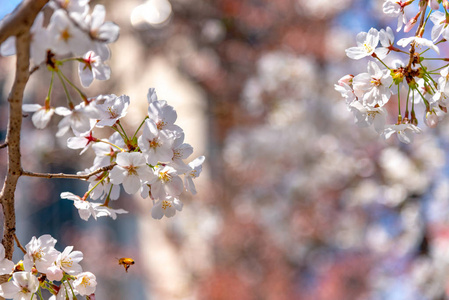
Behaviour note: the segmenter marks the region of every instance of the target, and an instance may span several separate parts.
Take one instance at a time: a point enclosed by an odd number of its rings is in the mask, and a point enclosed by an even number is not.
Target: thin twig
[[[91,177],[100,173],[111,170],[114,166],[114,164],[108,166],[97,169],[97,170],[87,174],[83,175],[70,174],[58,173],[36,173],[23,170],[21,171],[21,175],[26,176],[32,177],[49,178],[47,179],[55,178],[76,179],[82,179],[87,180]]]
[[[16,234],[14,232],[14,238],[16,242],[16,244],[25,255],[27,252],[24,247],[23,247],[18,239]]]
[[[8,144],[7,142],[0,144],[0,149],[5,148],[9,145]]]

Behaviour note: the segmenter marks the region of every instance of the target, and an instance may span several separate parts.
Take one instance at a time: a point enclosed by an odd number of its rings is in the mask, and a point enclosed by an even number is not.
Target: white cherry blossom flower
[[[130,103],[129,97],[125,95],[117,96],[113,94],[110,95],[100,96],[95,99],[95,105],[98,111],[98,117],[99,121],[95,126],[101,128],[105,126],[113,126],[120,118],[124,117],[127,113],[127,109]]]
[[[346,75],[337,81],[339,83],[334,85],[335,90],[339,92],[344,99],[345,97],[346,103],[348,105],[354,101],[357,100],[357,96],[356,96],[352,87],[352,84],[354,76],[352,75]]]
[[[96,157],[95,157],[93,166],[97,167],[102,167],[110,165],[114,160],[116,155],[120,150],[116,147],[120,147],[122,149],[126,148],[125,144],[119,133],[115,131],[115,133],[111,135],[108,139],[103,139],[99,142],[92,145],[92,147],[95,152]],[[100,142],[104,140],[106,142]]]
[[[34,299],[36,298],[35,294],[39,287],[39,282],[37,278],[32,273],[28,272],[15,272],[12,276],[12,280],[9,281],[0,285],[0,296],[10,299],[19,300],[23,300]]]
[[[110,67],[103,63],[103,62],[100,56],[98,56],[94,51],[88,51],[81,60],[79,59],[80,63],[78,68],[80,80],[83,87],[89,87],[94,79],[103,80],[109,80],[111,72]]]
[[[392,92],[390,86],[393,82],[393,80],[388,69],[382,70],[379,67],[375,62],[370,61],[368,64],[368,73],[363,73],[358,75],[354,77],[353,82],[353,86],[354,92],[357,97],[363,101],[363,105],[373,107],[377,105],[382,106],[386,104],[390,98]]]
[[[419,48],[421,47],[425,47],[429,48],[433,50],[437,53],[440,54],[439,48],[431,41],[427,39],[421,37],[411,36],[413,37],[403,38],[401,39],[396,43],[400,46],[405,47],[411,43],[413,42],[415,43],[415,47]]]
[[[95,275],[90,272],[84,272],[77,275],[76,278],[73,283],[73,286],[80,295],[84,296],[92,294],[95,292],[96,286],[97,284]]]
[[[172,156],[171,160],[173,160],[168,164],[171,166],[180,174],[187,172],[191,169],[190,168],[183,160],[188,158],[193,152],[193,148],[191,145],[184,143],[184,133],[182,133],[174,140],[172,148]]]
[[[385,139],[388,139],[392,134],[397,133],[398,139],[402,142],[408,144],[413,141],[414,137],[414,134],[419,134],[423,131],[420,128],[412,124],[394,124],[392,125],[387,125],[382,135]]]
[[[173,107],[167,104],[167,102],[162,100],[157,100],[157,95],[150,92],[148,94],[149,107],[148,105],[148,113],[149,119],[153,120],[156,125],[158,130],[167,130],[173,132],[182,132],[182,129],[178,126],[174,124],[177,118],[177,114]],[[155,100],[150,102],[150,98],[151,99]]]
[[[73,133],[78,136],[87,133],[92,130],[98,115],[98,111],[91,105],[86,106],[85,101],[75,106],[73,110],[68,109],[64,107],[58,107],[55,109],[55,113],[64,117],[58,124],[58,131],[56,134],[57,137],[60,137],[67,133],[70,128],[72,128]]]
[[[191,170],[185,174],[184,181],[185,186],[186,190],[191,192],[194,196],[197,192],[193,181],[193,179],[197,178],[201,173],[202,171],[202,164],[203,164],[205,160],[205,156],[200,156],[188,164]]]
[[[92,131],[91,131],[86,134],[83,134],[79,136],[73,137],[68,138],[67,143],[67,147],[71,149],[83,149],[80,153],[80,155],[84,153],[89,147],[91,145],[94,143],[99,141],[98,139],[92,136]]]
[[[56,259],[59,253],[54,247],[56,240],[52,237],[49,234],[43,235],[37,239],[33,236],[30,242],[25,247],[27,252],[24,257],[23,262],[24,267],[25,271],[30,271],[34,265],[39,272],[46,273],[47,269],[52,266]]]
[[[148,118],[145,122],[142,134],[138,139],[138,145],[146,159],[147,163],[151,165],[155,165],[159,162],[164,162],[166,163],[171,161],[173,154],[172,147],[174,139],[167,135],[166,131],[159,131],[155,122]]]
[[[349,105],[349,109],[353,112],[355,117],[356,123],[359,127],[365,127],[373,125],[376,132],[381,133],[383,132],[385,126],[387,114],[387,110],[383,107],[374,107],[364,106],[358,101],[356,101]]]
[[[8,274],[12,272],[14,269],[14,263],[10,260],[6,258],[5,257],[5,250],[3,244],[0,243],[0,275]]]
[[[449,29],[448,24],[449,24],[445,14],[443,12],[439,11],[435,11],[430,15],[430,19],[434,24],[434,25],[431,32],[431,39],[435,42],[442,34],[444,39],[449,39]]]
[[[383,11],[386,15],[390,17],[394,17],[398,18],[397,31],[398,33],[402,28],[402,26],[408,22],[406,17],[404,13],[404,10],[403,1],[391,0],[386,0],[383,5]]]
[[[356,37],[357,41],[357,47],[353,47],[346,49],[346,53],[349,58],[354,59],[360,59],[367,56],[370,56],[375,53],[376,48],[379,42],[379,33],[377,29],[371,28],[368,33],[364,32],[360,32]]]
[[[59,55],[66,55],[70,53],[74,53],[76,55],[81,55],[85,53],[87,47],[88,39],[85,33],[75,26],[71,20],[68,17],[65,11],[61,9],[57,9],[53,14],[50,20],[50,22],[47,28],[48,35],[51,44],[51,48],[53,52]]]
[[[167,198],[160,200],[157,201],[152,208],[151,213],[151,214],[154,219],[160,219],[164,216],[168,218],[173,217],[176,213],[176,211],[182,211],[183,204],[178,198],[172,197],[167,197]]]
[[[86,15],[86,16],[82,22],[86,29],[89,33],[90,37],[94,39],[91,42],[90,49],[93,49],[95,53],[99,55],[104,62],[109,58],[110,54],[107,44],[116,41],[119,35],[119,27],[115,23],[111,22],[105,22],[105,9],[103,5],[96,5],[93,10],[91,14]]]
[[[117,153],[117,157],[116,161],[117,165],[111,170],[109,175],[111,180],[111,183],[116,184],[122,184],[125,190],[129,194],[133,194],[137,192],[140,188],[143,182],[147,181],[151,182],[155,180],[155,177],[150,167],[146,163],[145,157],[142,153],[136,152],[129,153],[125,152]]]
[[[64,192],[59,196],[63,199],[66,199],[74,201],[74,205],[78,210],[78,212],[82,220],[88,221],[91,215],[95,220],[97,219],[99,211],[100,203],[95,203],[84,200],[80,197],[70,192]]]
[[[148,104],[149,104],[155,101],[158,101],[157,92],[156,94],[155,88],[149,88],[149,90],[147,94],[147,98]]]
[[[82,272],[82,268],[79,264],[79,263],[83,258],[83,253],[80,251],[71,251],[73,250],[73,246],[67,246],[62,253],[59,254],[56,260],[56,265],[60,267],[63,271],[67,273],[67,274],[74,275],[78,274]]]
[[[391,28],[387,26],[386,30],[382,29],[380,30],[379,35],[380,42],[382,46],[376,50],[376,54],[378,54],[379,58],[384,58],[391,50],[394,45],[394,34]]]
[[[183,184],[182,180],[178,175],[175,169],[171,167],[167,166],[161,167],[163,166],[159,166],[155,169],[155,173],[157,176],[157,180],[151,184],[151,194],[154,199],[164,199],[168,196],[177,196],[181,194],[183,190]]]
[[[35,127],[39,129],[42,129],[46,127],[51,119],[55,111],[55,108],[51,107],[42,106],[38,104],[26,104],[22,105],[22,107],[23,112],[35,112],[32,117],[32,121]]]

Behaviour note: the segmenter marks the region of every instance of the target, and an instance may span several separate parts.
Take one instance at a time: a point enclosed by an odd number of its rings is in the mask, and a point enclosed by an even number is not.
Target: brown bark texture
[[[2,206],[4,223],[2,244],[5,248],[5,258],[12,259],[14,248],[15,224],[15,210],[14,206],[16,186],[21,173],[20,135],[22,122],[22,101],[25,87],[29,77],[29,63],[30,29],[38,13],[49,0],[24,0],[14,11],[0,22],[0,44],[4,42],[9,36],[16,36],[16,70],[14,82],[10,93],[8,97],[9,107],[9,116],[7,132],[5,143],[7,146],[8,157],[7,172],[3,186],[0,195],[0,202]],[[5,282],[9,276],[1,276],[0,283]]]

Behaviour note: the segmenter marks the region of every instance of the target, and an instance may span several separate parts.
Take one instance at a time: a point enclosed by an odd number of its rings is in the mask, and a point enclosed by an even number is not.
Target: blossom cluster
[[[47,4],[53,11],[47,26],[44,28],[45,18],[43,10],[38,14],[30,30],[31,37],[30,54],[31,61],[37,66],[45,62],[49,68],[57,71],[58,67],[55,63],[55,58],[62,57],[72,54],[79,57],[75,58],[80,62],[79,69],[82,85],[86,87],[90,85],[94,78],[102,80],[109,79],[110,73],[110,68],[103,62],[110,58],[110,52],[107,44],[114,42],[119,37],[119,27],[114,23],[109,21],[105,22],[105,9],[103,5],[96,5],[90,14],[89,0],[68,1],[62,0],[53,0]],[[0,54],[4,56],[14,55],[16,51],[15,46],[15,36],[11,36],[0,46]]]
[[[449,1],[429,0],[419,1],[419,10],[416,16],[407,21],[405,10],[416,0],[406,1],[385,0],[383,6],[383,12],[388,16],[398,18],[397,32],[401,30],[404,24],[404,31],[408,32],[420,21],[415,35],[399,39],[395,44],[395,36],[393,30],[389,27],[379,30],[372,28],[367,32],[362,32],[357,35],[357,46],[346,49],[346,53],[349,58],[357,60],[367,57],[371,57],[376,61],[369,61],[367,65],[367,72],[356,75],[347,75],[341,78],[334,87],[345,98],[348,109],[354,114],[357,125],[362,127],[373,126],[376,131],[386,139],[396,132],[401,142],[410,143],[416,134],[422,133],[422,129],[418,125],[417,112],[422,114],[424,123],[429,127],[436,127],[447,112],[449,89],[448,81],[449,65],[446,58],[425,57],[424,54],[433,53],[440,54],[439,44],[449,39],[448,17]],[[397,113],[397,121],[393,124],[388,124],[388,110]],[[433,23],[430,40],[423,37],[426,27],[429,23]],[[397,99],[397,105],[389,105],[392,99]],[[445,64],[435,66],[436,60]],[[430,7],[430,13],[426,15],[427,8]],[[443,12],[439,10],[441,1]]]
[[[79,262],[83,259],[83,253],[79,251],[73,251],[73,246],[68,246],[61,252],[55,249],[56,239],[48,235],[43,235],[39,238],[33,237],[29,243],[25,247],[23,260],[15,264],[10,260],[5,258],[5,248],[0,243],[0,275],[10,275],[10,280],[0,285],[0,296],[9,299],[37,299],[38,295],[42,300],[42,289],[48,290],[52,295],[48,300],[57,300],[76,299],[76,295],[86,296],[87,299],[95,299],[96,279],[95,275],[90,272],[84,272]]]
[[[150,197],[154,202],[151,214],[154,218],[158,219],[175,215],[176,211],[181,211],[183,205],[179,197],[184,190],[196,195],[196,190],[193,179],[199,176],[202,170],[202,164],[205,158],[201,156],[188,163],[183,162],[193,153],[193,147],[184,142],[184,134],[182,128],[175,124],[177,113],[167,102],[158,100],[157,95],[154,89],[149,89],[148,96],[148,114],[132,136],[127,135],[120,123],[120,119],[126,115],[130,100],[128,96],[102,95],[90,100],[88,105],[80,105],[73,113],[69,114],[61,121],[67,129],[71,128],[76,136],[68,138],[67,147],[74,149],[82,149],[81,154],[91,147],[96,154],[92,167],[77,174],[82,175],[105,169],[89,179],[90,184],[87,192],[81,197],[68,192],[61,193],[61,198],[72,200],[82,219],[88,220],[90,216],[94,217],[109,216],[115,219],[117,214],[127,213],[122,209],[114,209],[109,206],[109,201],[119,199],[121,184],[126,193],[133,194],[139,192],[144,199]],[[111,127],[116,131],[107,139],[100,139],[94,136],[93,128]],[[88,197],[92,200],[103,199],[103,203],[88,201]],[[141,135],[137,135],[142,127]]]
[[[92,167],[77,174],[89,177],[89,190],[81,197],[68,192],[61,193],[61,198],[73,200],[82,219],[87,220],[91,217],[111,216],[114,220],[118,214],[127,213],[124,209],[114,209],[109,206],[109,201],[119,199],[121,184],[127,194],[134,194],[139,191],[143,198],[150,197],[154,202],[152,216],[157,219],[172,216],[184,206],[178,197],[185,189],[195,195],[196,191],[193,181],[201,173],[204,156],[199,157],[188,164],[184,162],[193,152],[193,147],[184,142],[183,129],[174,124],[178,113],[165,101],[159,101],[154,89],[150,89],[148,96],[148,114],[139,127],[132,136],[128,136],[119,120],[126,115],[130,100],[126,95],[117,96],[113,94],[104,95],[88,98],[80,88],[62,73],[62,66],[69,61],[79,62],[79,76],[82,87],[88,87],[94,79],[107,80],[110,76],[110,68],[103,62],[110,57],[108,44],[118,39],[119,27],[112,22],[105,22],[105,8],[101,5],[96,5],[90,14],[89,0],[70,1],[54,0],[46,5],[53,10],[48,25],[44,27],[44,13],[40,11],[31,28],[30,58],[37,68],[44,64],[51,73],[51,82],[44,104],[23,104],[22,111],[34,113],[31,119],[36,128],[43,129],[48,125],[54,114],[63,116],[58,125],[57,137],[64,137],[72,131],[74,136],[67,139],[67,147],[81,150],[82,155],[91,145],[96,155]],[[67,106],[53,107],[51,93],[53,88],[55,75],[59,78],[66,94]],[[0,47],[0,55],[15,55],[15,36],[7,39]],[[96,138],[94,128],[111,128],[116,131],[107,139]],[[72,87],[81,98],[80,103],[75,104],[68,90],[68,86]],[[89,201],[88,197],[92,200],[103,200],[102,203]]]

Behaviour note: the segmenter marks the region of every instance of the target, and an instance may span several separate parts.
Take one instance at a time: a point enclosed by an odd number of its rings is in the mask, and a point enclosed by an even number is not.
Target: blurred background
[[[58,194],[67,190],[81,195],[87,190],[87,183],[60,179],[21,178],[17,193],[18,235],[24,245],[34,236],[50,233],[58,240],[57,249],[62,251],[67,244],[84,253],[83,267],[97,276],[97,299],[112,299],[313,300],[387,299],[392,300],[447,300],[449,267],[449,170],[446,166],[449,144],[449,124],[445,122],[431,130],[420,124],[426,132],[409,145],[401,144],[395,136],[386,142],[371,129],[358,129],[344,101],[334,89],[335,82],[345,74],[366,72],[366,60],[352,61],[346,57],[344,49],[354,46],[357,32],[390,26],[395,30],[397,21],[383,16],[381,0],[138,0],[116,1],[90,1],[106,5],[108,19],[121,27],[120,39],[111,46],[111,80],[97,81],[85,91],[90,96],[113,93],[130,95],[131,103],[125,122],[129,132],[137,127],[146,113],[148,88],[155,87],[160,100],[167,100],[178,112],[177,124],[184,129],[187,142],[196,149],[191,159],[205,154],[206,162],[201,177],[196,181],[198,193],[194,198],[183,194],[184,208],[174,218],[159,220],[151,219],[151,201],[123,194],[113,205],[130,211],[116,219],[81,220],[71,201],[61,200]],[[51,128],[36,130],[28,117],[23,120],[23,167],[30,171],[75,173],[92,165],[93,151],[78,157],[78,151],[66,149],[66,138],[55,139],[57,117],[53,118]],[[12,83],[14,57],[0,58],[0,138],[4,139],[8,112],[6,99]],[[26,91],[25,103],[43,103],[50,79],[50,73],[42,68],[32,76]],[[132,257],[137,263],[126,273],[116,260],[121,257]],[[64,102],[63,88],[56,83],[52,99]],[[77,66],[64,66],[64,71],[77,81]],[[6,151],[0,150],[1,177],[5,173]],[[3,15],[15,6],[3,0],[0,6]],[[16,261],[22,257],[19,250],[15,252]]]

